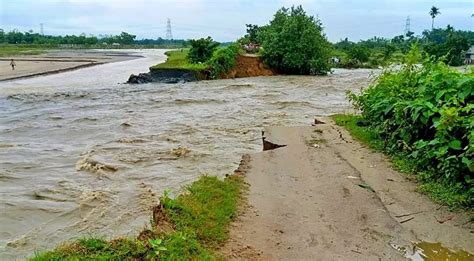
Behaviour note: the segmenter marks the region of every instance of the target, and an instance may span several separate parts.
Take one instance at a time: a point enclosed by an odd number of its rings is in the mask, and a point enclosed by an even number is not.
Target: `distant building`
[[[473,64],[474,62],[474,46],[472,46],[466,51],[465,56],[465,64]]]
[[[112,46],[120,46],[120,44],[118,43],[113,43]]]

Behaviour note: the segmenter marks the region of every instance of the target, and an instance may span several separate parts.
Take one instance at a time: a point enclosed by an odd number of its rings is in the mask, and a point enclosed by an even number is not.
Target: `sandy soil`
[[[131,52],[104,50],[106,51],[92,50],[72,50],[68,51],[61,50],[57,51],[49,51],[45,54],[7,57],[0,58],[0,81],[31,77],[56,73],[82,68],[106,63],[122,61],[138,58],[142,56],[132,54]],[[10,59],[15,59],[16,65],[15,70],[12,70],[10,63]]]
[[[241,215],[231,228],[230,239],[222,250],[227,260],[405,260],[409,258],[420,261],[420,250],[413,245],[417,242],[440,242],[445,247],[456,250],[461,249],[474,253],[474,241],[473,224],[467,213],[453,213],[433,203],[429,199],[415,191],[416,185],[405,176],[392,170],[389,162],[383,155],[373,152],[352,140],[348,133],[328,119],[323,119],[327,123],[310,127],[276,127],[266,128],[264,132],[264,142],[267,148],[272,144],[286,146],[251,155],[246,167],[246,179],[249,184],[248,205],[242,209]]]

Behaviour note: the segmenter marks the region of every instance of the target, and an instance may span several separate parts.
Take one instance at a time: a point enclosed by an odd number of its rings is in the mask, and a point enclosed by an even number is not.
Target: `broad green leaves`
[[[386,70],[380,75],[375,83],[363,90],[360,95],[349,94],[349,98],[357,108],[361,110],[363,116],[378,132],[385,141],[387,151],[394,154],[408,155],[415,163],[420,172],[430,173],[431,179],[448,184],[454,184],[474,198],[474,72],[464,74],[452,69],[440,62],[425,60],[422,66],[410,64],[406,65],[397,71]],[[411,56],[418,56],[414,50]]]

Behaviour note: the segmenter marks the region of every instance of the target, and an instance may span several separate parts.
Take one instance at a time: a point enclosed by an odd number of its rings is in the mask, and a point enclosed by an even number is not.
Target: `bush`
[[[450,187],[465,195],[463,204],[472,205],[474,196],[474,73],[474,69],[468,74],[463,74],[450,68],[443,63],[430,60],[425,60],[422,66],[417,66],[412,63],[407,64],[398,71],[386,71],[381,74],[375,83],[370,86],[359,95],[350,94],[349,96],[356,108],[360,109],[364,120],[370,124],[385,142],[385,148],[390,154],[402,155],[412,161],[420,178],[427,181],[435,181]],[[419,56],[412,53],[408,61],[416,61]]]
[[[239,50],[238,44],[234,44],[227,47],[218,49],[213,55],[211,59],[209,60],[208,64],[211,69],[211,78],[218,78],[222,74],[228,73],[231,69],[235,67],[236,63],[236,58],[238,54]]]
[[[211,37],[206,37],[208,38],[203,38],[196,40],[190,40],[191,49],[190,47],[190,49],[187,57],[190,63],[194,63],[195,64],[199,63],[203,63],[209,60],[212,56],[214,51],[219,45],[219,43],[214,41]]]
[[[347,54],[349,59],[356,61],[358,63],[364,63],[368,61],[370,56],[369,49],[365,47],[359,45],[355,45],[350,48],[349,49]]]
[[[261,28],[258,35],[261,41],[263,52],[263,60],[271,67],[283,73],[294,74],[325,74],[330,71],[329,60],[331,46],[322,31],[322,26],[319,20],[307,15],[301,6],[296,7],[283,8],[278,11],[268,26]]]

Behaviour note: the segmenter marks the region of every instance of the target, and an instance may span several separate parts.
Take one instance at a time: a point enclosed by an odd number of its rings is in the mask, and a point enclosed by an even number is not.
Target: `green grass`
[[[446,205],[453,209],[459,209],[464,207],[468,204],[469,200],[467,193],[463,193],[458,189],[450,185],[437,182],[430,179],[430,174],[425,172],[417,172],[414,164],[405,155],[395,154],[389,154],[392,163],[395,169],[416,178],[421,183],[418,187],[418,191],[430,197],[434,201],[441,204]],[[379,136],[375,130],[365,124],[361,116],[357,115],[344,115],[338,114],[331,117],[335,122],[339,126],[345,127],[355,139],[375,150],[386,153],[383,140]]]
[[[44,53],[47,48],[42,46],[34,45],[17,45],[7,44],[4,44],[0,45],[0,57],[10,56],[25,55],[34,55]]]
[[[165,53],[168,57],[166,62],[159,64],[155,65],[150,68],[151,70],[156,69],[179,69],[194,70],[198,71],[203,70],[206,68],[206,64],[191,64],[187,59],[187,55],[189,51],[188,49],[181,49],[179,50],[169,51]]]
[[[85,238],[58,247],[54,250],[38,254],[29,260],[41,261],[46,260],[187,260],[208,260],[223,259],[215,250],[228,239],[228,229],[231,222],[237,214],[237,209],[244,187],[243,177],[232,175],[223,180],[212,176],[203,176],[198,180],[187,187],[184,193],[173,199],[166,194],[161,198],[160,214],[155,214],[151,221],[151,228],[145,229],[136,239],[124,238],[107,241],[99,238]],[[163,229],[164,224],[168,224],[169,230]]]

